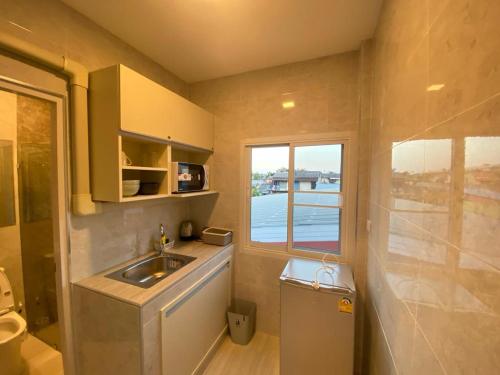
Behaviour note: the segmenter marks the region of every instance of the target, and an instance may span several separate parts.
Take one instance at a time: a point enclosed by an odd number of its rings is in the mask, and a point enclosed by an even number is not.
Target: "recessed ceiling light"
[[[295,106],[295,102],[293,101],[284,101],[283,103],[282,101],[282,106],[284,109],[288,109],[296,107]]]
[[[428,92],[437,91],[441,90],[445,85],[446,84],[435,84],[428,86],[427,90]]]

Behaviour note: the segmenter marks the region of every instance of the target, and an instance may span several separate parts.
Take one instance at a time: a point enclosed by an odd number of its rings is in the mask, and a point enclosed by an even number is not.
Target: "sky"
[[[301,169],[327,172],[331,171],[340,173],[341,161],[341,145],[322,145],[318,146],[301,146],[295,148],[295,169]],[[278,147],[256,147],[252,148],[252,172],[266,173],[267,172],[273,172],[280,168],[288,168],[289,150],[289,146],[280,146]]]

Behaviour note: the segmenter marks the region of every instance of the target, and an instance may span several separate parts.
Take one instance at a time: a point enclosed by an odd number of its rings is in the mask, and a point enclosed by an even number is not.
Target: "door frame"
[[[58,320],[60,330],[61,350],[65,374],[75,374],[73,335],[71,317],[70,253],[70,226],[69,221],[70,217],[69,188],[70,184],[69,157],[68,96],[60,93],[56,93],[0,75],[0,89],[5,91],[34,97],[52,102],[56,105],[56,121],[51,130],[51,204],[53,225],[54,247],[54,260],[56,264],[56,284]]]

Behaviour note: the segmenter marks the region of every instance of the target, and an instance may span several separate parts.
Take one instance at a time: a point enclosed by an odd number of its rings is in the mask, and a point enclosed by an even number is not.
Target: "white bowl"
[[[123,196],[127,197],[136,195],[138,192],[140,188],[140,183],[131,184],[127,184],[123,183],[122,186],[122,192]]]
[[[140,180],[123,180],[122,183],[124,185],[134,185],[132,186],[140,185]]]

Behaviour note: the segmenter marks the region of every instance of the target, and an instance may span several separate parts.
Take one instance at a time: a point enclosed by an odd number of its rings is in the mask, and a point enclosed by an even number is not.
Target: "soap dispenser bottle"
[[[160,252],[163,252],[165,249],[168,242],[168,238],[163,224],[160,224]]]

